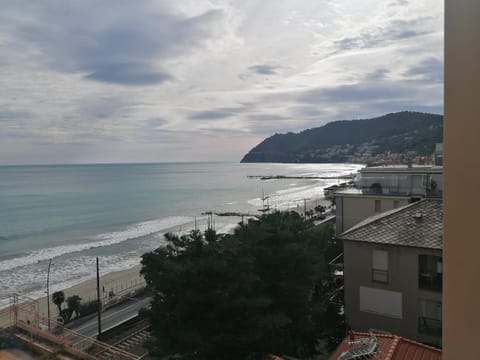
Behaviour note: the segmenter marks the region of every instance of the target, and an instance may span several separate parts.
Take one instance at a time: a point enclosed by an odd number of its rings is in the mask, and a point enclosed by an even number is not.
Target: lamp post
[[[50,332],[50,303],[49,284],[49,278],[52,259],[50,259],[49,262],[47,274],[47,319],[48,329]]]
[[[97,310],[98,332],[98,336],[97,338],[99,339],[101,335],[101,311],[102,305],[100,295],[100,285],[99,266],[99,259],[100,258],[96,257],[96,261],[97,289]]]

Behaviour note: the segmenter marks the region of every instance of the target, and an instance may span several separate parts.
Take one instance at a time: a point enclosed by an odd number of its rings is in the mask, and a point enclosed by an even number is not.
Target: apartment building
[[[441,198],[443,191],[443,168],[439,166],[423,166],[393,165],[391,166],[383,166],[367,167],[360,170],[356,182],[356,187],[338,191],[334,193],[336,208],[336,233],[340,234],[370,216],[401,207],[425,197]]]
[[[441,346],[442,324],[442,276],[443,272],[442,249],[442,201],[438,199],[424,199],[417,202],[370,217],[338,236],[344,242],[344,290],[346,319],[351,328],[358,331],[374,331],[394,334],[437,346]]]

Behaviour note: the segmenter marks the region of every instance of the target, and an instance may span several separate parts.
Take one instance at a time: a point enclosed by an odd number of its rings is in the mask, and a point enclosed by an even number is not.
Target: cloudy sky
[[[366,118],[403,110],[413,110],[443,113],[443,0],[234,0],[41,0],[0,0],[0,164],[238,160],[254,145],[276,132],[296,131],[322,125],[333,120]]]

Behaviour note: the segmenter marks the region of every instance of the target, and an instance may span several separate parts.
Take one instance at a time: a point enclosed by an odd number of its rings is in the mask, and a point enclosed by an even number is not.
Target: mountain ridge
[[[242,158],[241,162],[283,162],[287,163],[318,162],[357,162],[366,163],[384,158],[387,156],[393,159],[407,156],[411,158],[417,156],[427,156],[432,154],[436,143],[442,142],[443,134],[443,115],[409,111],[402,111],[368,119],[334,121],[319,127],[307,129],[297,133],[275,134],[265,139],[251,150]]]

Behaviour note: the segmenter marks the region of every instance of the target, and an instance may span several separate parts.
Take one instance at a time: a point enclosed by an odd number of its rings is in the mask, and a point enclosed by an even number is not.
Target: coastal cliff
[[[432,154],[436,143],[441,143],[443,135],[443,115],[416,112],[404,111],[370,119],[333,121],[321,127],[308,129],[298,133],[276,134],[264,140],[245,155],[241,162],[325,163],[340,162],[367,163],[381,159],[400,160],[404,157],[413,158],[417,156],[427,156]]]

